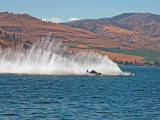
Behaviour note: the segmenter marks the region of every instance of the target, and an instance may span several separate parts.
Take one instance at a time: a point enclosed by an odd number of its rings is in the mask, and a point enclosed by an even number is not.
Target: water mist
[[[15,49],[17,50],[10,48],[4,49],[0,49],[0,73],[5,73],[26,74],[34,74],[55,75],[85,75],[87,74],[86,70],[95,70],[98,72],[102,73],[102,75],[122,75],[124,74],[120,69],[116,63],[109,59],[107,55],[105,56],[101,56],[100,54],[93,52],[81,52],[77,53],[67,52],[67,47],[62,45],[62,43],[55,40],[49,40],[52,39],[48,37],[47,40],[43,39],[36,43],[29,49],[24,51],[24,49],[23,48]]]

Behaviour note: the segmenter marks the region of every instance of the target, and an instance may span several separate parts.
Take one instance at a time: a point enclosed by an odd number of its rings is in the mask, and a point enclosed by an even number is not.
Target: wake
[[[120,69],[116,63],[109,59],[107,55],[105,56],[101,56],[100,54],[93,52],[82,52],[76,53],[68,52],[68,48],[65,46],[63,46],[61,42],[56,42],[56,40],[51,41],[47,40],[43,40],[40,42],[38,42],[33,45],[30,49],[26,50],[22,48],[14,49],[10,48],[4,49],[0,49],[0,73],[4,73],[25,74],[36,74],[41,75],[39,74],[48,75],[86,75],[86,70],[95,70],[98,72],[102,73],[102,75],[124,75],[124,74]]]

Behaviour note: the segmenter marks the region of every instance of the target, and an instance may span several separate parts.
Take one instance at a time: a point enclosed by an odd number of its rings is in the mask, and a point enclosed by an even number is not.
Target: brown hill
[[[141,47],[141,45],[140,44],[136,44],[131,41],[126,41],[119,37],[118,36],[120,35],[126,37],[127,34],[129,38],[133,34],[137,36],[138,36],[140,32],[134,32],[136,31],[129,30],[110,24],[110,22],[106,19],[101,19],[101,22],[99,23],[98,24],[96,20],[93,20],[93,23],[90,23],[90,20],[85,20],[88,21],[88,25],[87,25],[90,30],[90,31],[83,29],[75,28],[60,24],[53,23],[49,22],[46,22],[26,14],[13,14],[5,12],[0,12],[0,43],[2,47],[6,47],[13,46],[15,47],[20,44],[23,44],[24,47],[27,48],[38,39],[47,36],[49,32],[51,35],[51,37],[55,37],[57,39],[62,40],[63,43],[71,47],[71,49],[75,51],[84,50],[94,50],[93,47],[102,47],[115,48],[119,46],[119,47],[127,49]],[[130,56],[124,54],[120,54],[108,53],[110,58],[111,55],[113,60],[113,54],[117,60],[124,60],[124,56],[129,61],[134,61],[134,60],[138,61],[143,59],[142,57]],[[102,30],[111,32],[109,34],[102,31],[100,31]],[[94,28],[98,28],[97,31],[92,32]],[[108,52],[97,51],[103,54]],[[105,26],[101,25],[99,24],[106,24]],[[158,37],[155,41],[159,40]],[[112,35],[111,36],[112,33],[116,33]],[[79,22],[82,24],[80,20]],[[154,42],[153,45],[154,47]]]
[[[122,17],[121,19],[117,19],[120,17],[124,15],[127,15],[125,14],[121,14],[123,15],[116,16],[110,19],[110,21],[111,23],[123,28],[134,31],[140,32],[144,34],[155,34],[160,35],[160,15],[156,15],[149,13],[133,13],[135,14],[130,14],[130,15],[126,17]]]
[[[112,39],[117,40],[122,43],[118,45],[121,47],[123,47],[128,48],[125,46],[127,46],[131,48],[135,48],[132,46],[135,46],[137,48],[145,48],[160,49],[160,39],[157,37],[160,37],[160,15],[156,15],[149,13],[123,13],[125,14],[118,15],[114,17],[110,18],[96,19],[98,20],[92,19],[82,20],[65,23],[62,24],[70,26],[72,27],[85,29],[93,32],[107,37],[109,36]]]
[[[46,34],[51,33],[56,36],[54,37],[67,39],[69,35],[70,36],[77,38],[79,37],[80,38],[98,38],[97,35],[96,35],[93,33],[85,30],[72,28],[70,27],[54,23],[46,22],[45,22],[39,19],[33,17],[26,14],[14,14],[4,13],[0,13],[0,20],[1,20],[0,24],[0,28],[7,32],[7,33],[19,35],[19,37],[22,36],[24,40],[28,39],[33,40],[37,39],[40,36],[46,35]]]
[[[104,41],[103,38],[96,34],[86,30],[78,29],[54,23],[46,22],[26,14],[12,14],[8,13],[0,12],[0,29],[1,33],[0,36],[1,42],[5,41],[8,42],[13,45],[15,44],[16,45],[19,43],[25,44],[25,42],[29,40],[29,41],[33,42],[39,38],[47,36],[49,33],[56,38],[66,41],[77,41],[81,42],[86,41],[90,41],[94,43],[98,40],[103,41]]]
[[[159,28],[160,22],[160,15],[157,15],[149,13],[124,13],[122,14],[121,14],[111,18],[93,19],[87,19],[75,21],[71,22],[63,23],[64,24],[72,27],[86,29],[90,31],[96,32],[96,30],[99,26],[106,25],[111,25],[109,24],[133,31],[139,32],[142,33],[156,34],[160,34],[160,26]]]
[[[87,46],[115,47],[120,46],[123,48],[134,48],[134,46],[124,42],[118,43],[119,39],[115,38],[116,39],[112,39],[111,36],[107,36],[99,35],[89,31],[82,29],[74,28],[67,26],[59,24],[48,22],[46,22],[26,14],[12,14],[4,12],[0,12],[0,21],[1,19],[0,26],[1,34],[0,38],[8,42],[13,45],[17,45],[19,43],[26,44],[30,43],[26,41],[28,41],[33,42],[39,38],[46,36],[49,33],[56,38],[60,39],[66,42],[68,41],[69,42],[70,41],[75,44],[78,45],[84,46],[84,48],[90,48]],[[124,43],[124,47],[123,45]]]

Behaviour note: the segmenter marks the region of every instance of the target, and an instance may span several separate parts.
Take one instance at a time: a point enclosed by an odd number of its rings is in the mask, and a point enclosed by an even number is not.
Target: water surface
[[[141,67],[121,66],[121,69],[130,71],[136,75],[132,76],[47,76],[25,75],[3,74],[0,75],[0,120],[22,120],[26,119],[30,120],[48,120],[52,119],[63,120],[103,120],[109,119],[113,120],[117,119],[128,120],[139,120],[143,119],[152,120],[150,119],[156,120],[160,119],[160,68],[156,67]]]

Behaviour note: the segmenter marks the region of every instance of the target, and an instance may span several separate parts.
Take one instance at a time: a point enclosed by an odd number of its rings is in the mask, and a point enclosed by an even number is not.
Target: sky
[[[147,12],[160,15],[160,0],[0,0],[0,12],[9,11],[7,12],[19,13],[21,14],[26,13],[38,18],[45,20],[46,20],[59,23],[60,22],[72,21],[82,19],[93,19],[111,17],[123,13],[145,13]]]

